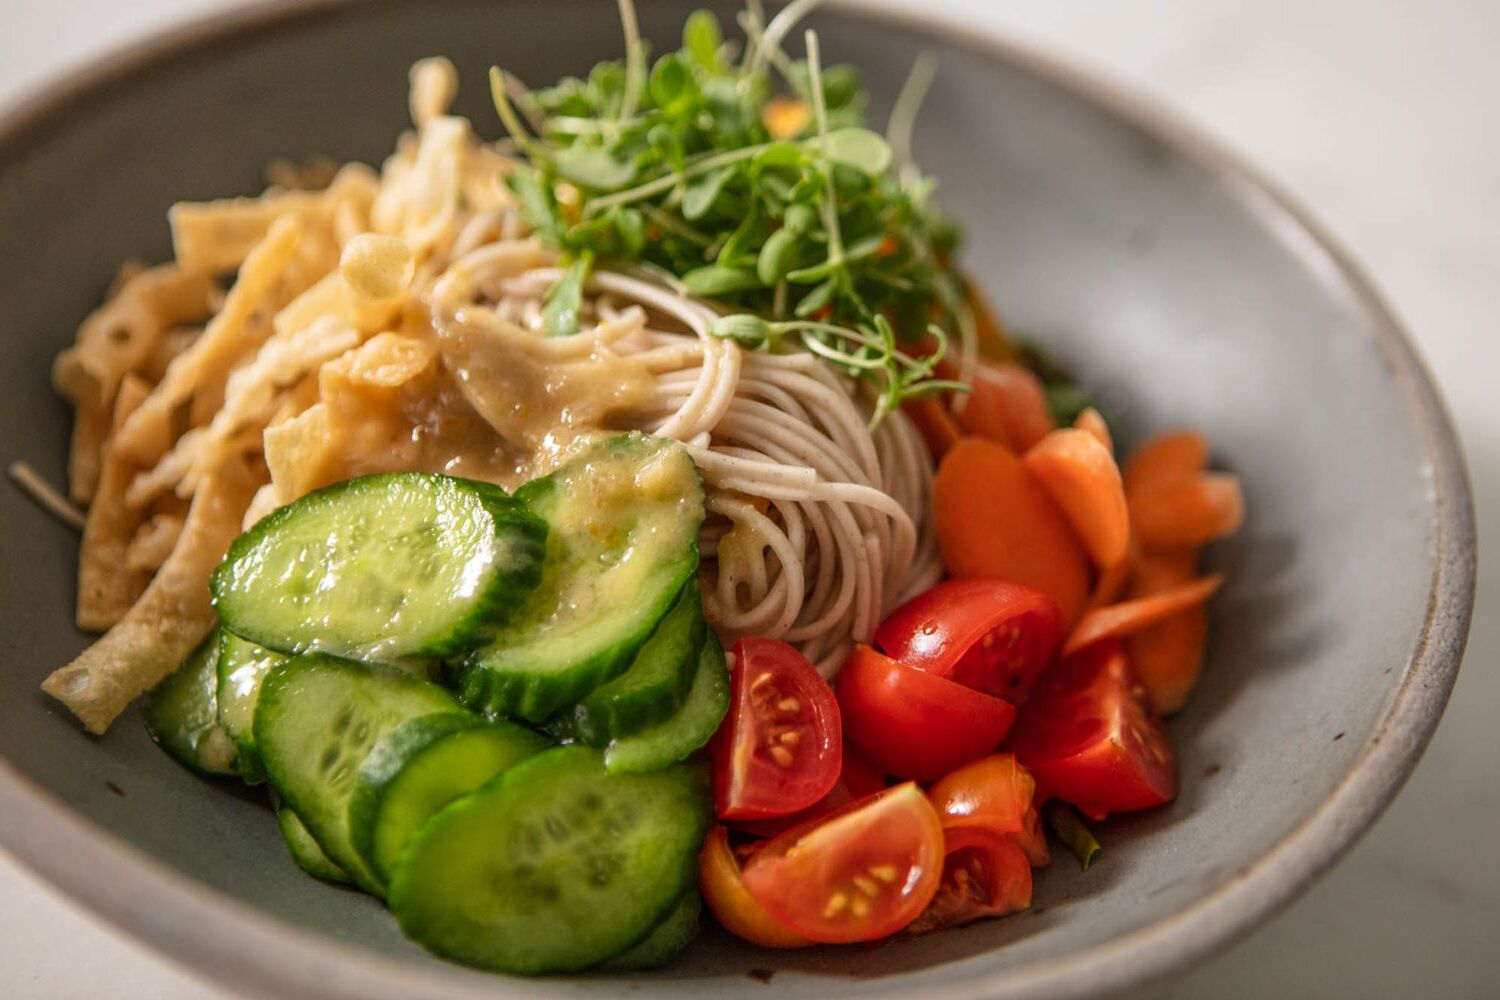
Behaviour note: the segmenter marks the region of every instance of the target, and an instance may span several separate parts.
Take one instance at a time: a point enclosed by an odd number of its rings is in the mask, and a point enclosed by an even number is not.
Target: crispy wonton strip
[[[378,183],[372,170],[362,164],[352,164],[339,171],[332,184],[324,192],[290,191],[253,198],[226,199],[201,203],[185,202],[174,205],[169,213],[175,256],[182,266],[213,273],[229,273],[240,267],[280,217],[292,215],[310,229],[329,226],[346,203],[365,210],[374,199]]]
[[[88,631],[103,631],[121,619],[145,589],[150,579],[150,573],[128,569],[126,557],[130,540],[141,523],[143,514],[125,504],[125,491],[139,466],[111,446],[105,450],[98,493],[88,511],[80,547],[76,619],[79,628]],[[151,390],[144,380],[128,375],[122,382],[116,398],[114,424],[117,429],[145,399]]]
[[[70,664],[54,672],[42,683],[42,689],[64,703],[92,733],[101,734],[129,703],[170,673],[215,624],[207,583],[209,575],[240,528],[242,516],[257,485],[240,468],[228,468],[206,479],[195,497],[175,548],[142,596],[124,617]]]
[[[249,254],[220,312],[212,319],[200,337],[170,364],[163,380],[117,432],[113,446],[145,465],[153,464],[172,444],[171,415],[179,406],[205,388],[221,390],[232,365],[256,346],[251,320],[256,311],[264,307],[296,252],[303,228],[295,216],[288,215],[276,220],[261,243]]]
[[[168,328],[207,317],[215,291],[210,276],[167,265],[136,272],[121,283],[118,293],[86,319],[79,329],[76,343],[58,356],[51,371],[55,388],[76,407],[68,474],[70,495],[77,502],[89,502],[97,488],[103,447],[119,382],[128,373],[146,367]]]

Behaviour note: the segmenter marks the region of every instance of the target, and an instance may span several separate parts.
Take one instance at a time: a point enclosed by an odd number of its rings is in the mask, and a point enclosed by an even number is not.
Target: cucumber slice
[[[549,745],[548,739],[534,732],[506,722],[487,724],[475,716],[448,714],[418,718],[401,724],[375,748],[360,767],[357,786],[350,803],[350,827],[355,847],[380,877],[388,880],[402,849],[417,830],[444,806],[490,781],[505,770]]]
[[[640,943],[602,964],[599,968],[606,971],[636,971],[656,968],[666,964],[683,951],[696,935],[700,927],[701,897],[696,889],[690,889],[682,895],[669,915]]]
[[[218,635],[217,629],[194,649],[179,667],[160,682],[149,694],[144,705],[144,718],[150,734],[170,755],[192,770],[211,775],[233,774],[236,754],[235,745],[219,724],[216,702]]]
[[[236,746],[238,753],[236,767],[243,780],[252,785],[264,783],[266,775],[254,738],[253,727],[255,708],[263,678],[268,671],[286,661],[286,656],[241,638],[226,630],[221,630],[218,648],[216,685],[219,723]]]
[[[530,482],[516,493],[549,526],[542,582],[493,641],[457,669],[461,697],[471,706],[490,715],[516,716],[539,724],[624,670],[671,606],[698,566],[697,536],[704,512],[703,486],[695,466],[683,446],[666,439],[632,433],[600,442],[550,476]]]
[[[706,628],[701,609],[701,600],[696,580],[689,580],[673,607],[622,674],[593,691],[574,710],[574,732],[584,743],[602,747],[614,738],[631,734],[668,718],[682,706],[694,679]]]
[[[605,752],[605,766],[611,774],[637,773],[656,770],[685,759],[712,737],[727,712],[729,704],[729,680],[725,654],[716,636],[709,630],[700,655],[697,672],[687,699],[677,713],[664,721],[637,733],[611,741]]]
[[[497,486],[440,475],[399,473],[364,476],[318,490],[271,514],[236,539],[211,578],[212,597],[226,628],[263,646],[286,653],[319,650],[378,662],[411,655],[449,656],[482,645],[500,621],[537,585],[547,527]]]
[[[390,732],[406,720],[439,713],[462,713],[462,707],[442,688],[392,668],[372,666],[323,654],[303,654],[289,660],[264,678],[255,715],[254,736],[273,786],[303,821],[325,853],[362,888],[379,896],[383,884],[354,848],[348,823],[349,802],[356,786],[358,770],[368,753]]]
[[[299,817],[289,808],[283,806],[276,811],[277,823],[294,861],[304,872],[324,881],[346,884],[350,882],[348,874],[328,858]]]
[[[685,765],[645,775],[608,775],[597,750],[579,745],[546,749],[444,809],[416,834],[401,856],[391,879],[390,905],[407,936],[435,953],[478,967],[514,973],[562,972],[593,966],[638,944],[665,918],[695,877],[696,854],[711,816],[706,775],[701,767]]]

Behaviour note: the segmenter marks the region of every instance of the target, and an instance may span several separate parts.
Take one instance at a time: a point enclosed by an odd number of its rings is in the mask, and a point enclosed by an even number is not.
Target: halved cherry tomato
[[[700,857],[700,886],[705,901],[720,923],[732,933],[750,942],[767,947],[785,949],[806,947],[814,943],[789,931],[774,920],[746,889],[742,881],[740,867],[729,846],[726,828],[716,825],[705,840]]]
[[[853,801],[864,798],[887,787],[885,774],[866,760],[846,742],[842,748],[842,761],[838,779],[828,793],[811,807],[787,816],[764,820],[735,821],[732,826],[754,836],[771,838],[795,826],[827,816]]]
[[[842,739],[839,706],[829,685],[801,653],[780,640],[749,636],[734,644],[730,711],[710,745],[716,806],[720,819],[762,819],[788,815],[812,806],[828,792],[839,775]]]
[[[1107,639],[1065,659],[1049,673],[1021,718],[1009,744],[1019,761],[1029,770],[1046,796],[1055,796],[1074,805],[1091,818],[1101,819],[1110,813],[1149,808],[1170,801],[1177,792],[1176,764],[1167,732],[1143,707],[1144,692],[1134,679],[1119,641]]]
[[[1037,812],[1034,779],[1011,753],[987,756],[950,773],[933,785],[928,794],[942,821],[946,838],[950,844],[965,833],[976,831],[1009,837],[1016,842],[1032,865],[1040,867],[1049,863],[1049,855]]]
[[[987,833],[979,833],[956,841],[950,839],[941,884],[931,904],[908,928],[908,933],[915,934],[964,925],[980,918],[1000,916],[1030,907],[1032,891],[1032,869],[1023,851],[1010,838]]]
[[[741,869],[744,887],[774,920],[793,933],[819,942],[838,943],[874,940],[901,930],[927,907],[938,887],[943,871],[944,841],[938,816],[919,788],[911,782],[869,796],[814,824],[789,830],[758,849]]]
[[[847,740],[857,746],[875,765],[898,777],[930,781],[993,751],[1008,732],[1017,712],[1013,704],[924,671],[912,669],[862,644],[855,647],[836,680]]]
[[[890,614],[874,633],[876,646],[901,663],[1014,702],[1024,701],[1038,675],[1052,660],[1062,636],[1062,620],[1055,601],[1039,590],[1019,583],[988,579],[959,579],[942,582],[906,602]]]

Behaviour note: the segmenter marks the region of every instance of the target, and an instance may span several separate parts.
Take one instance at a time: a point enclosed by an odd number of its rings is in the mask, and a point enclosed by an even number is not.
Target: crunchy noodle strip
[[[195,497],[177,544],[142,596],[119,622],[71,663],[48,676],[41,688],[65,704],[93,734],[102,734],[131,701],[170,674],[213,627],[215,620],[206,581],[231,540],[239,533],[242,516],[257,485],[239,469],[227,469],[206,479]]]

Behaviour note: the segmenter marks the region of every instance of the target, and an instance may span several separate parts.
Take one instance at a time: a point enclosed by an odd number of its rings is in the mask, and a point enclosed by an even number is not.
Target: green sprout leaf
[[[845,127],[831,132],[821,144],[824,155],[835,164],[851,168],[869,176],[878,176],[885,173],[892,165],[892,155],[890,147],[884,138],[872,131],[862,128]]]
[[[585,251],[566,268],[563,276],[547,294],[542,311],[544,330],[548,336],[569,336],[578,332],[583,288],[593,261],[593,252]]]
[[[689,271],[681,277],[685,290],[692,295],[714,298],[761,287],[756,274],[748,269],[715,265],[709,265]]]

